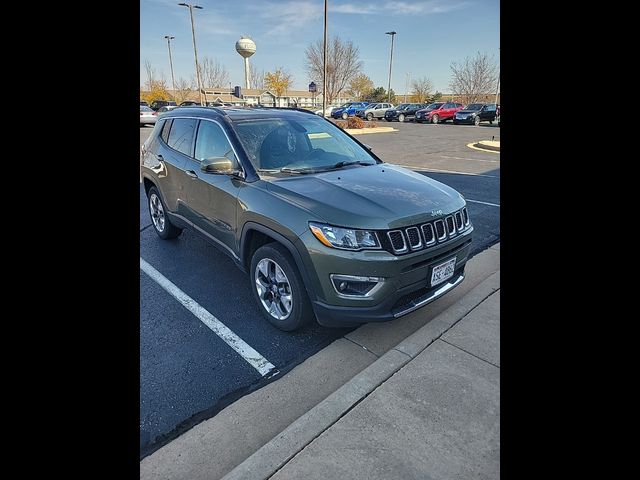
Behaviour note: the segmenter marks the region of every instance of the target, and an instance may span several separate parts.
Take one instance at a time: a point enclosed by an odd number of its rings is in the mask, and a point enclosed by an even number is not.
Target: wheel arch
[[[250,275],[250,269],[251,259],[255,251],[262,246],[269,243],[276,242],[285,247],[290,254],[301,277],[305,288],[311,301],[315,300],[316,296],[310,276],[306,269],[300,253],[293,242],[280,233],[275,231],[268,227],[254,222],[247,222],[243,227],[240,243],[240,254],[241,264]]]

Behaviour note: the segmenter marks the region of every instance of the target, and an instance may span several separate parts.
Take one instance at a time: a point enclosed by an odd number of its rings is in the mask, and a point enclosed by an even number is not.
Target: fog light
[[[382,286],[384,279],[377,277],[353,276],[349,275],[331,274],[330,276],[332,284],[338,295],[342,297],[361,298],[365,298],[369,297]]]

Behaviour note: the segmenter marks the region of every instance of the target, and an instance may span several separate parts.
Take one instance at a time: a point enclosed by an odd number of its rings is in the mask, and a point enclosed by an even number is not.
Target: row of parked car
[[[473,103],[466,106],[456,102],[436,102],[428,104],[420,103],[403,103],[396,106],[389,103],[349,102],[337,108],[333,108],[329,114],[325,113],[325,116],[330,116],[335,119],[346,119],[353,115],[370,121],[374,119],[383,119],[390,122],[395,121],[403,122],[413,120],[418,123],[442,123],[450,120],[455,124],[473,124],[478,125],[485,120],[491,123],[497,121],[500,126],[500,118],[499,105],[491,103]],[[315,112],[321,116],[322,111]]]
[[[200,103],[193,101],[185,101],[180,103],[179,106],[175,101],[155,100],[150,105],[145,101],[140,101],[140,127],[149,124],[156,124],[157,116],[180,106],[200,106]],[[208,102],[207,106],[231,106],[231,103]]]

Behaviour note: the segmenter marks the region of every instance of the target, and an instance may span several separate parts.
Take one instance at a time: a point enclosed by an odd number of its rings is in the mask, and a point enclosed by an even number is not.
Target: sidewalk
[[[500,290],[499,271],[482,282],[461,300],[395,347],[302,417],[226,475],[224,479],[411,479],[499,479],[500,425]]]
[[[326,479],[486,479],[499,477],[500,247],[498,243],[469,260],[465,283],[424,309],[392,322],[364,325],[328,346],[276,381],[240,399],[212,418],[201,423],[141,461],[140,480],[281,479],[285,478]]]

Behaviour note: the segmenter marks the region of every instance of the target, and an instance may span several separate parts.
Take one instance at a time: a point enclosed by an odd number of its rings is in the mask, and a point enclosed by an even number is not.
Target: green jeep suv
[[[154,229],[161,239],[175,238],[187,227],[199,232],[228,255],[249,275],[255,301],[266,319],[281,330],[294,330],[315,319],[324,326],[352,326],[361,323],[391,320],[418,309],[462,283],[473,230],[463,197],[450,187],[401,167],[383,162],[370,149],[326,119],[300,109],[223,109],[202,107],[179,107],[163,114],[141,149],[141,173]]]

